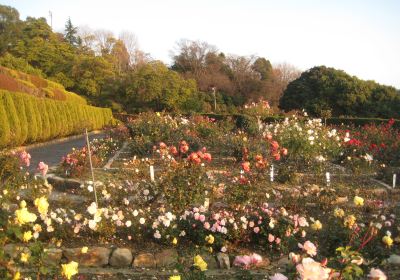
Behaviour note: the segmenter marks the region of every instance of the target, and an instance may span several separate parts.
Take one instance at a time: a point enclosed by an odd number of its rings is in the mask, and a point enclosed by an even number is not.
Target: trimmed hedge
[[[15,146],[40,141],[44,141],[55,138],[74,134],[81,133],[85,127],[89,130],[100,129],[114,121],[111,110],[107,108],[101,108],[80,104],[73,102],[67,102],[35,97],[24,93],[12,92],[0,90],[0,148]]]
[[[74,103],[86,105],[87,103],[85,98],[76,94],[72,92],[67,91],[62,85],[53,81],[45,79],[41,77],[24,73],[16,70],[0,66],[0,89],[9,91],[14,92],[19,92],[29,94],[33,96],[39,97],[48,98],[61,101],[66,101]]]

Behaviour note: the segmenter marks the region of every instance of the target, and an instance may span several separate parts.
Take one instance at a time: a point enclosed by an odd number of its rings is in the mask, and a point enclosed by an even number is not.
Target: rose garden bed
[[[49,184],[42,178],[16,172],[6,182],[2,197],[2,244],[8,249],[1,259],[7,269],[2,270],[4,278],[26,273],[50,278],[60,273],[69,279],[88,264],[111,269],[123,262],[123,270],[114,273],[133,274],[120,279],[144,279],[149,272],[136,270],[143,267],[151,269],[158,279],[201,279],[213,277],[207,270],[234,267],[228,274],[233,279],[338,279],[384,278],[382,270],[389,275],[395,270],[399,250],[398,207],[399,194],[370,180],[382,165],[398,160],[370,154],[356,142],[347,128],[325,127],[319,120],[295,119],[259,127],[249,127],[238,130],[229,122],[219,123],[210,119],[197,117],[190,119],[148,114],[127,124],[128,129],[118,127],[112,139],[94,146],[94,155],[99,159],[93,183],[88,167],[86,150],[76,150],[64,159],[58,174],[76,178],[68,185],[61,179],[48,178]],[[118,156],[104,168],[107,162],[121,147],[123,142],[128,143]],[[44,263],[50,259],[49,252],[55,257],[54,270]],[[15,244],[24,248],[13,255],[9,252]],[[150,165],[154,171],[154,180],[150,173]],[[84,275],[97,274],[91,270]]]

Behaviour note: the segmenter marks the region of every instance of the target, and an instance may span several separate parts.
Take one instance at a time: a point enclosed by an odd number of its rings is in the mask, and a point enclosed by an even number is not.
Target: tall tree
[[[65,25],[65,29],[64,36],[65,40],[71,45],[73,46],[77,46],[80,45],[81,41],[81,40],[78,35],[77,37],[78,29],[78,28],[74,26],[73,25],[71,21],[70,17],[69,17]]]

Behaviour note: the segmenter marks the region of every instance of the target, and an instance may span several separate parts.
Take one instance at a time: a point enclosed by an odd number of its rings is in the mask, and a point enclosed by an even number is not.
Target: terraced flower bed
[[[49,278],[60,275],[68,279],[98,277],[96,272],[85,267],[101,267],[100,271],[113,274],[116,279],[144,279],[152,273],[156,279],[217,279],[221,277],[238,279],[381,279],[396,272],[399,262],[399,194],[396,189],[388,189],[372,180],[380,170],[396,161],[396,153],[392,158],[382,157],[357,146],[350,128],[324,126],[321,121],[300,117],[269,125],[263,124],[252,127],[237,127],[228,121],[218,122],[208,118],[196,117],[190,119],[159,114],[146,114],[128,123],[120,140],[128,143],[105,169],[102,164],[95,172],[96,182],[92,181],[86,165],[87,155],[82,155],[82,169],[77,172],[70,166],[70,174],[80,183],[68,187],[46,183],[46,177],[35,177],[20,173],[18,159],[7,158],[9,174],[14,174],[8,179],[2,195],[1,243],[9,248],[18,243],[20,248],[14,255],[6,250],[1,258],[6,267],[2,272],[5,278],[13,278],[17,273],[41,275]],[[50,252],[57,257],[55,262],[46,265]],[[99,154],[110,147],[100,145]],[[114,149],[108,159],[119,150]]]

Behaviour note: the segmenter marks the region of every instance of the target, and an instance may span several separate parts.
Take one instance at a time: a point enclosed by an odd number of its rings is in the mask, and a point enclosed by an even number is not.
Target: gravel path
[[[48,144],[44,143],[45,144],[39,146],[25,149],[31,154],[31,164],[29,168],[29,172],[35,172],[39,162],[42,161],[49,165],[49,168],[53,168],[57,166],[60,162],[63,156],[64,156],[70,152],[72,148],[80,148],[86,145],[85,135],[75,138],[67,138],[64,140],[57,142],[49,142]],[[105,137],[105,134],[101,132],[89,134],[90,141],[96,138],[100,139]]]

